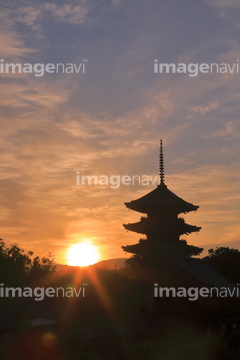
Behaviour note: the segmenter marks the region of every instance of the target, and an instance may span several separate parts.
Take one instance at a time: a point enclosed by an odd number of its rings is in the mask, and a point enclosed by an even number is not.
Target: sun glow
[[[67,252],[67,261],[68,265],[75,266],[86,266],[91,265],[99,261],[100,257],[96,246],[91,243],[91,242],[87,241],[83,241],[83,242],[77,244],[71,245]]]

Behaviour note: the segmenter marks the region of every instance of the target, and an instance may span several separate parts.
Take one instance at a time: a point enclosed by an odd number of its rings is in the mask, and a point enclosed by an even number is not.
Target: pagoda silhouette
[[[136,200],[129,202],[124,202],[127,208],[147,215],[141,218],[140,221],[135,223],[123,224],[126,229],[146,236],[145,240],[141,238],[137,244],[122,246],[122,249],[127,252],[133,254],[132,259],[145,260],[152,262],[153,259],[162,255],[171,254],[190,256],[199,255],[203,249],[192,245],[188,245],[186,240],[179,239],[183,235],[187,235],[193,232],[199,232],[201,227],[187,224],[183,218],[178,215],[186,212],[196,211],[199,207],[188,202],[179,197],[171,191],[168,188],[164,181],[164,161],[162,141],[161,139],[160,144],[159,169],[159,184],[156,189]]]

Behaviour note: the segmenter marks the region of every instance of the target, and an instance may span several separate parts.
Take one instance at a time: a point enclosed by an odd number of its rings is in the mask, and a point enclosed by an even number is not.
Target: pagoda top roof
[[[199,207],[188,202],[179,197],[169,190],[166,185],[164,181],[164,162],[163,147],[162,140],[160,140],[159,168],[159,177],[160,183],[157,188],[152,191],[144,196],[136,200],[129,202],[125,202],[125,204],[128,208],[139,212],[148,214],[153,212],[157,213],[159,211],[170,211],[176,213],[176,214],[185,213],[192,211],[196,211]]]
[[[169,190],[163,182],[158,185],[156,189],[155,189],[149,193],[138,199],[130,202],[125,202],[126,207],[132,210],[147,214],[153,212],[161,211],[164,210],[168,210],[176,212],[177,214],[190,212],[191,211],[195,211],[200,207],[187,202],[179,197]]]

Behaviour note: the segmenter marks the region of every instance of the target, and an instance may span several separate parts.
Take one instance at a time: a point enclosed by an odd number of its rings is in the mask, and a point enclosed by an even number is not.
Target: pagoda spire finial
[[[159,163],[159,174],[160,184],[164,184],[164,160],[163,151],[162,138],[160,141],[160,146]]]

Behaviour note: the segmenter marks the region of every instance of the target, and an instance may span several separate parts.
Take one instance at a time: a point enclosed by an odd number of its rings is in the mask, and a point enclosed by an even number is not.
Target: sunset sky
[[[98,247],[102,259],[126,257],[120,245],[135,244],[141,235],[126,231],[121,224],[140,220],[141,214],[127,209],[123,203],[136,199],[154,189],[154,185],[122,185],[117,189],[100,185],[76,186],[76,172],[86,175],[140,175],[158,175],[159,139],[163,139],[165,162],[165,177],[168,188],[187,201],[200,206],[198,212],[184,216],[187,222],[202,227],[200,233],[183,237],[191,244],[205,247],[205,253],[210,247],[225,246],[240,248],[240,72],[203,74],[191,78],[188,74],[154,74],[154,59],[164,63],[228,63],[232,65],[240,59],[240,4],[239,0],[93,0],[59,1],[9,0],[0,2],[0,58],[6,63],[65,63],[79,64],[86,60],[85,73],[47,73],[38,77],[30,73],[0,73],[1,171],[1,196],[0,207],[1,229],[0,237],[8,244],[15,242],[25,249],[42,256],[52,250],[58,263],[66,263],[67,248],[86,238]]]

